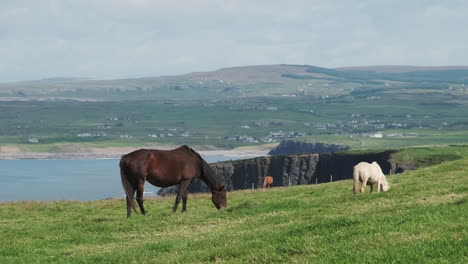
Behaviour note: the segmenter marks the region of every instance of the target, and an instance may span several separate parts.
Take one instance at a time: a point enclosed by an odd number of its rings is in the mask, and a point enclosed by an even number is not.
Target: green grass
[[[104,146],[141,146],[147,143],[166,144],[212,145],[222,148],[230,148],[252,144],[244,140],[228,141],[224,137],[247,136],[259,138],[269,136],[270,132],[293,131],[311,138],[335,137],[338,141],[347,143],[354,148],[363,149],[387,147],[392,148],[421,145],[452,144],[467,143],[468,90],[460,82],[468,71],[464,70],[433,71],[416,73],[384,74],[367,71],[342,71],[308,66],[275,65],[221,70],[215,72],[181,76],[100,81],[64,82],[35,82],[0,84],[0,146],[8,144],[26,144],[31,137],[37,138],[41,144],[74,143],[86,143]],[[413,138],[386,138],[377,140],[356,136],[377,131],[406,133],[417,132],[420,136]],[[174,137],[154,138],[147,135],[165,133],[172,127],[191,134],[187,138],[178,133]],[[107,133],[102,137],[77,137],[81,133],[99,133]],[[306,75],[311,79],[285,78],[284,74],[298,77]],[[120,135],[130,135],[133,139],[121,138]],[[120,120],[109,120],[116,116]],[[13,101],[19,99],[32,101]]]
[[[84,143],[101,146],[143,146],[147,144],[198,145],[212,145],[223,148],[230,148],[253,144],[246,141],[226,140],[225,137],[248,136],[259,138],[269,136],[271,132],[292,131],[308,135],[301,139],[331,143],[339,143],[348,145],[355,149],[394,148],[422,145],[453,144],[466,144],[468,136],[466,118],[468,109],[465,104],[445,104],[436,96],[423,96],[407,99],[398,98],[404,93],[391,98],[378,100],[333,98],[328,101],[311,97],[301,98],[271,98],[267,97],[238,100],[227,100],[212,102],[212,106],[203,106],[202,102],[190,101],[183,101],[173,104],[149,101],[99,102],[0,102],[0,130],[0,146],[27,144],[28,138],[37,138],[43,146],[23,145],[24,149],[39,150],[47,150],[49,145],[64,143]],[[400,137],[375,139],[357,134],[382,131],[385,136],[391,133],[419,133],[418,137]],[[149,134],[166,134],[174,127],[178,130],[173,137],[150,138]],[[77,137],[81,133],[107,133],[102,137]],[[388,125],[400,123],[408,127],[396,129]],[[380,129],[374,128],[375,124],[384,124],[386,128]],[[277,111],[268,111],[267,107],[277,107]],[[182,132],[188,132],[190,137],[182,137]],[[120,137],[128,134],[132,139]],[[119,120],[109,120],[117,116]]]
[[[434,165],[448,161],[459,160],[457,159],[468,158],[468,145],[451,145],[449,146],[427,147],[419,147],[405,148],[399,149],[399,151],[393,154],[391,158],[393,162],[402,163],[409,163],[413,164],[417,168],[426,167]]]
[[[187,213],[170,213],[174,197],[146,199],[146,207],[149,212],[147,216],[135,215],[128,220],[123,199],[86,202],[63,201],[45,202],[22,202],[0,203],[0,263],[466,263],[468,259],[467,199],[468,159],[464,158],[427,168],[388,177],[391,187],[390,192],[353,196],[352,191],[352,182],[348,180],[325,184],[277,188],[269,190],[248,190],[228,193],[228,210],[217,211],[211,203],[209,195],[201,194],[189,196]]]

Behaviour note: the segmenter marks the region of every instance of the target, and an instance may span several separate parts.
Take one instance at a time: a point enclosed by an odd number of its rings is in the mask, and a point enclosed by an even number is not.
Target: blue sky
[[[468,1],[402,0],[330,0],[326,1],[312,0],[265,1],[255,0],[112,0],[0,0],[0,82],[19,81],[61,76],[106,79],[140,77],[182,74],[195,71],[206,71],[235,66],[271,64],[305,64],[326,67],[377,65],[416,65],[429,66],[452,65],[468,65],[468,19]]]

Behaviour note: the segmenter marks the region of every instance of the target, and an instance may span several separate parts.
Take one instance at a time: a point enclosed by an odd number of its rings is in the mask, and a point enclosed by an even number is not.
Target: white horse
[[[374,184],[377,184],[377,192],[384,191],[388,191],[390,187],[386,178],[377,162],[374,161],[373,163],[361,162],[355,166],[354,165],[353,178],[354,186],[353,190],[354,194],[358,194],[359,182],[362,184],[361,187],[360,192],[363,193],[367,184],[371,186],[370,192],[372,193]]]

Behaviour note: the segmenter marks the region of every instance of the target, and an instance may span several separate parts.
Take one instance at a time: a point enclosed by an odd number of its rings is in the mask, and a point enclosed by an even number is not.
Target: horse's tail
[[[358,193],[359,185],[359,170],[355,167],[354,166],[353,175],[353,181],[354,185],[353,189],[353,193],[356,194]]]
[[[135,212],[136,213],[137,212],[133,199],[133,193],[135,192],[130,190],[134,187],[132,187],[125,172],[126,171],[128,171],[127,162],[125,157],[124,155],[121,159],[119,166],[120,166],[120,171],[122,184],[127,198],[127,200]]]

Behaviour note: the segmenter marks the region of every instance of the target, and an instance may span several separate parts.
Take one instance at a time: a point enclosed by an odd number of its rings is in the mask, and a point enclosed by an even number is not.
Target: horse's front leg
[[[364,193],[365,189],[366,185],[367,187],[367,181],[369,180],[365,179],[362,183],[361,188],[361,193]]]
[[[372,193],[373,192],[374,184],[371,183],[370,186],[370,193]]]
[[[191,180],[187,185],[187,189],[186,187],[185,191],[182,196],[183,205],[182,212],[186,212],[186,208],[188,195],[188,189],[190,188],[188,188],[191,182]]]
[[[137,195],[136,199],[140,208],[142,214],[145,215],[146,213],[146,211],[143,204],[143,200],[144,186],[144,182],[140,183],[138,183],[137,190]]]
[[[180,187],[178,193],[176,197],[175,203],[173,209],[174,214],[177,210],[179,202],[180,204],[180,200],[182,197],[183,201],[183,212],[186,211],[186,205],[188,189],[189,185],[191,181],[189,180],[187,180],[180,183]]]
[[[381,192],[381,187],[382,183],[381,180],[378,180],[377,187],[377,192]]]

